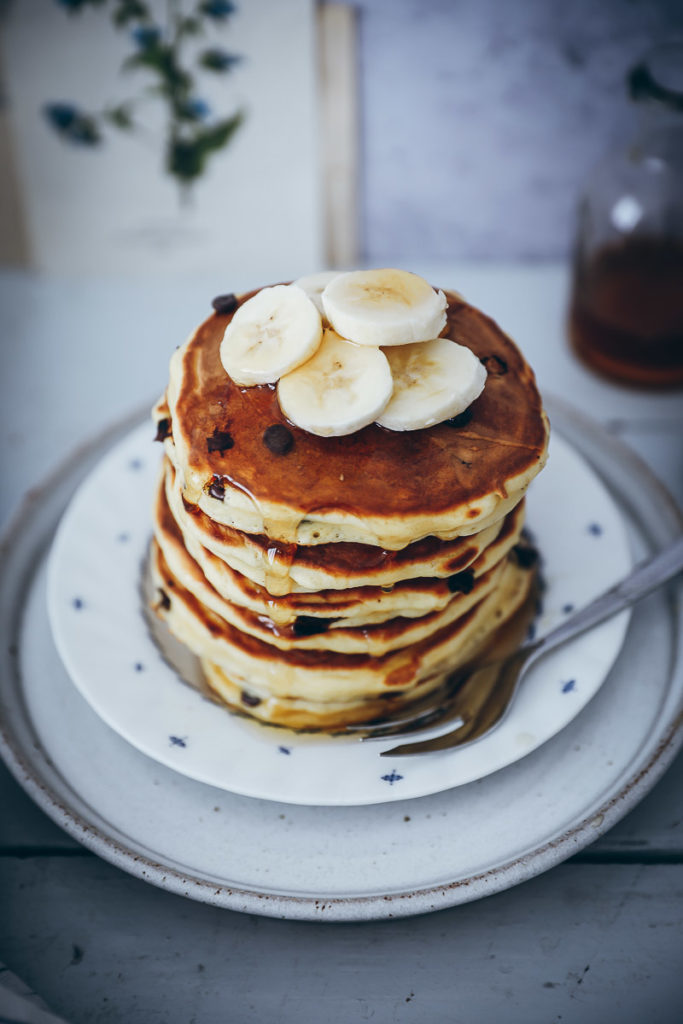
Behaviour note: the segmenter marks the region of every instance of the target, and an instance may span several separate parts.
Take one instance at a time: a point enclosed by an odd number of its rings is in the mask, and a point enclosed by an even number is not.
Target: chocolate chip
[[[207,438],[207,449],[209,453],[216,452],[222,453],[230,449],[234,446],[234,440],[228,431],[223,431],[217,428],[210,437]]]
[[[308,636],[326,632],[333,619],[328,618],[321,618],[310,616],[298,616],[293,625],[293,632],[295,636]]]
[[[208,490],[208,495],[218,500],[223,501],[225,496],[225,486],[220,477],[214,475]]]
[[[162,589],[158,587],[159,598],[158,607],[164,610],[169,610],[171,606],[171,602],[169,597],[167,593]]]
[[[470,406],[460,414],[445,421],[446,425],[455,428],[461,427],[467,425],[470,421],[472,417],[472,410]]]
[[[467,594],[472,591],[474,584],[474,573],[472,569],[467,569],[449,577],[447,581],[448,588],[451,593],[462,593]]]
[[[496,376],[505,375],[508,371],[508,364],[502,359],[495,355],[481,356],[480,361],[485,367],[489,375]]]
[[[171,435],[171,422],[170,418],[163,418],[158,421],[157,426],[157,432],[154,439],[155,441],[162,442]]]
[[[538,560],[538,552],[535,548],[525,545],[517,545],[511,550],[518,564],[522,568],[530,568],[536,564]]]
[[[213,299],[211,304],[213,308],[219,315],[230,314],[238,307],[238,300],[234,293],[228,293],[216,297]]]
[[[263,438],[263,442],[268,449],[273,453],[277,455],[283,455],[289,452],[293,446],[294,442],[293,436],[289,429],[282,424],[273,424],[264,431]]]
[[[251,694],[248,691],[244,690],[241,693],[241,700],[243,704],[250,707],[254,707],[258,706],[261,702],[261,698],[255,695]]]

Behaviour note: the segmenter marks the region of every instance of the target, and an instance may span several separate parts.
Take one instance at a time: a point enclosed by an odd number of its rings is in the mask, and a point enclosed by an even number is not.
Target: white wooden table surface
[[[683,1019],[683,756],[679,758],[646,799],[608,834],[570,861],[523,885],[478,902],[416,918],[356,925],[289,922],[238,914],[189,901],[142,883],[88,853],[42,815],[0,765],[0,960],[70,1022],[299,1022],[512,1022],[516,1024],[675,1024]],[[0,525],[6,522],[24,494],[80,442],[125,413],[153,399],[164,386],[168,356],[207,311],[214,293],[245,288],[255,282],[238,280],[134,281],[56,279],[9,272],[0,275],[0,405],[1,457]],[[568,278],[564,266],[478,266],[414,267],[440,285],[454,287],[492,314],[520,342],[544,389],[563,395],[632,445],[683,504],[683,393],[648,395],[605,384],[582,369],[567,351],[562,330]]]

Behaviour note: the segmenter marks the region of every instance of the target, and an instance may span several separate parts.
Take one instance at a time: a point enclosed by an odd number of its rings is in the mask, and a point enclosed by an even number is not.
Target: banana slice
[[[388,404],[376,421],[381,425],[394,431],[413,430],[428,427],[460,414],[481,394],[486,380],[486,369],[470,349],[444,338],[437,338],[423,343],[390,348],[385,353],[391,367],[393,382],[393,394]]]
[[[320,347],[313,357],[304,364],[281,378],[278,385],[279,404],[285,416],[295,424],[308,432],[322,436],[340,436],[350,434],[373,422],[385,407],[392,393],[392,379],[388,360],[380,348],[363,348],[346,341],[331,329],[325,329]]]
[[[227,373],[238,385],[249,386],[276,382],[282,376],[308,360],[319,347],[322,337],[322,320],[316,306],[302,289],[293,285],[277,285],[263,289],[237,309],[225,332],[220,348],[220,359]]]
[[[437,292],[420,276],[398,269],[376,269],[339,274],[327,285],[322,294],[322,303],[325,314],[331,325],[341,336],[361,345],[384,346],[404,345],[436,338],[445,326],[447,301],[442,291]]]
[[[309,297],[315,304],[322,316],[325,316],[322,304],[322,293],[328,284],[339,275],[339,271],[323,271],[302,277],[293,282],[293,284],[303,289]]]

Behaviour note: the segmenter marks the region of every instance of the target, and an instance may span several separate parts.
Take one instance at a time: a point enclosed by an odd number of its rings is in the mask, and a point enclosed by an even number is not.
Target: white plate
[[[82,844],[125,871],[172,892],[234,910],[280,917],[336,921],[364,920],[422,913],[480,898],[533,877],[586,846],[612,826],[648,792],[674,758],[683,741],[683,672],[681,587],[654,595],[635,608],[620,656],[596,696],[566,728],[527,757],[476,782],[420,799],[362,807],[306,807],[246,798],[189,779],[144,756],[103,723],[77,691],[62,666],[51,637],[46,608],[45,555],[60,516],[76,485],[112,440],[111,436],[78,454],[25,503],[0,544],[0,752],[17,780],[44,811]],[[671,541],[682,529],[681,518],[668,494],[639,461],[597,427],[546,398],[554,426],[589,457],[616,496],[638,558]]]
[[[58,651],[82,695],[106,723],[143,753],[191,778],[243,795],[300,804],[357,805],[415,798],[466,784],[511,764],[540,746],[566,726],[598,691],[622,644],[628,621],[627,612],[552,653],[532,669],[505,722],[487,737],[460,749],[407,758],[382,759],[379,752],[396,744],[396,739],[363,743],[352,737],[299,736],[285,729],[257,726],[210,701],[180,679],[155,642],[142,609],[141,576],[150,536],[150,512],[160,464],[159,446],[153,445],[149,423],[144,423],[113,448],[81,485],[60,524],[49,563],[48,606]],[[544,632],[626,574],[632,562],[621,514],[600,479],[560,436],[553,436],[548,465],[530,487],[527,522],[542,555],[546,588],[537,631]],[[195,662],[176,645],[170,653],[187,678],[196,673]]]

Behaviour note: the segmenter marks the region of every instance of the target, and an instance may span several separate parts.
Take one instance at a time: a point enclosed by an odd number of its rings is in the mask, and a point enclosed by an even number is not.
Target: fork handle
[[[638,564],[629,575],[562,623],[533,645],[538,654],[566,641],[613,616],[644,597],[661,585],[674,577],[683,570],[683,533],[678,539],[651,557]]]

